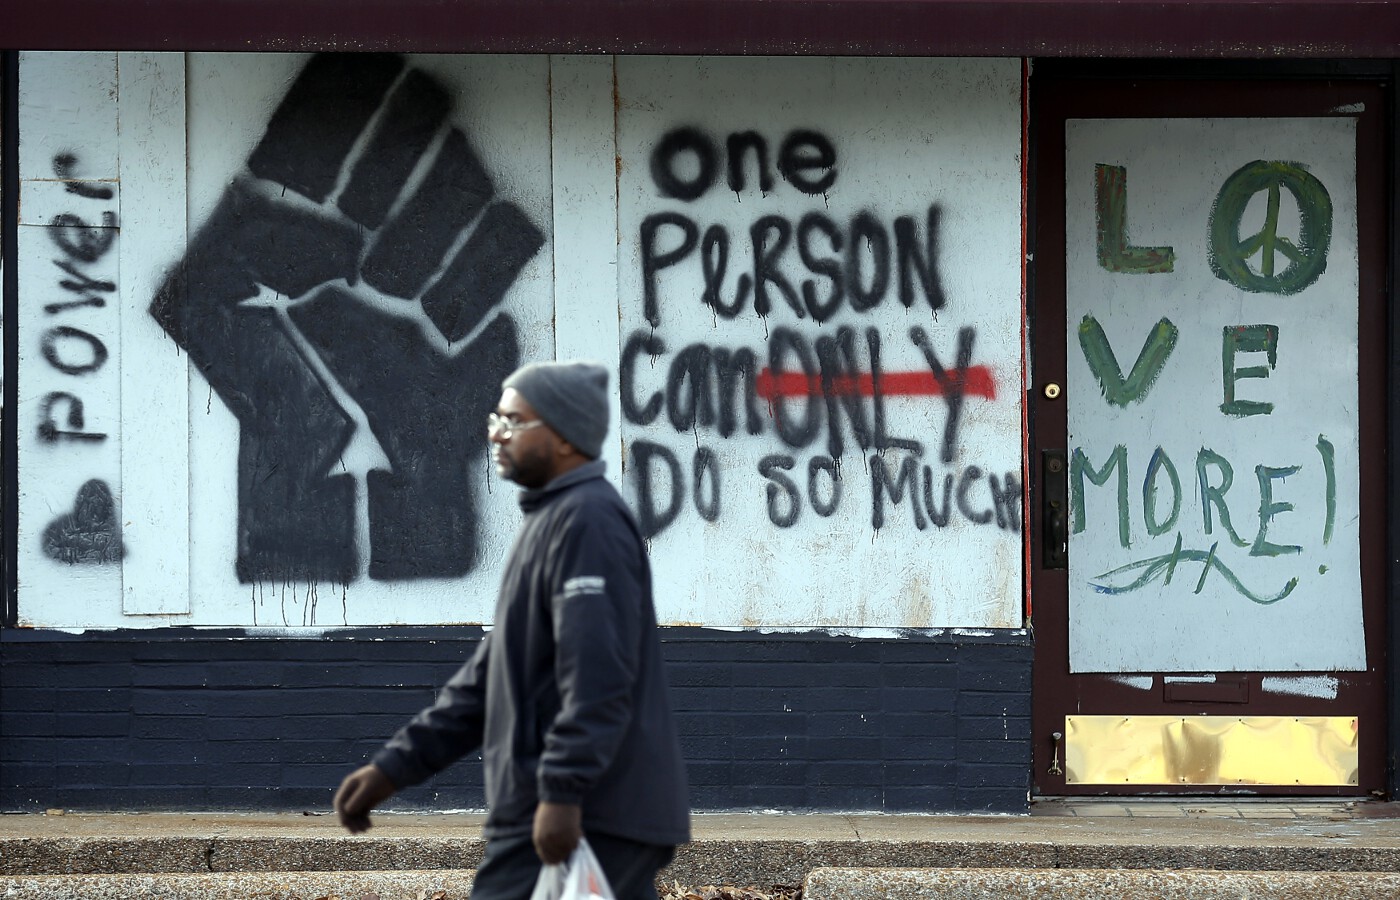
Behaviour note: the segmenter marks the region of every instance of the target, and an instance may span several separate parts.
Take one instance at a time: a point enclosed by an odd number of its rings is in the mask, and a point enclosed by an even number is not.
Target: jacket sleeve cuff
[[[583,799],[582,792],[551,784],[543,778],[540,778],[538,786],[539,799],[543,802],[571,805],[582,805]]]
[[[418,777],[400,753],[386,746],[373,755],[370,761],[376,768],[380,769],[394,786],[396,790],[402,790],[426,780],[426,776]]]

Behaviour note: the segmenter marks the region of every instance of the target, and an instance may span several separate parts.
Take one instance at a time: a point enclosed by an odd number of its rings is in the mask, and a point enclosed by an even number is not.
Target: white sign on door
[[[1070,664],[1073,672],[1355,671],[1365,666],[1359,567],[1357,344],[1358,275],[1354,120],[1341,118],[1072,120],[1066,123],[1068,416],[1071,507]]]

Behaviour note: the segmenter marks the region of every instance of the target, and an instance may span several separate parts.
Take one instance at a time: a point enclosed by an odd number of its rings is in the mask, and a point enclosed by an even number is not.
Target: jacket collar
[[[604,477],[606,465],[603,460],[595,460],[584,464],[554,479],[540,488],[522,490],[519,495],[519,506],[526,512],[532,511],[548,503],[559,493],[583,482]]]

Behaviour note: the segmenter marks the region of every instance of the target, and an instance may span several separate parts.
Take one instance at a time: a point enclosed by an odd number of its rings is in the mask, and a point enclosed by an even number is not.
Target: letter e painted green
[[[1268,523],[1279,513],[1294,510],[1294,505],[1290,502],[1274,500],[1272,481],[1276,479],[1283,479],[1298,472],[1301,466],[1293,466],[1277,468],[1259,465],[1255,467],[1260,489],[1259,528],[1250,552],[1250,556],[1262,556],[1273,557],[1285,554],[1301,553],[1302,547],[1297,545],[1280,545],[1269,542],[1266,537]]]
[[[1268,378],[1270,371],[1277,366],[1277,348],[1279,329],[1274,325],[1263,324],[1244,326],[1224,326],[1222,338],[1222,361],[1223,401],[1220,408],[1223,413],[1236,417],[1270,414],[1274,408],[1274,403],[1259,401],[1243,400],[1236,398],[1236,381],[1246,378]],[[1268,366],[1235,367],[1235,358],[1238,353],[1266,352]]]

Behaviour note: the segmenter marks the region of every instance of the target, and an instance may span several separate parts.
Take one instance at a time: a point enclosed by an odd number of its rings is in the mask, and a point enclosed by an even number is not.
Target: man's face
[[[558,446],[561,440],[550,427],[543,423],[525,398],[512,388],[506,388],[494,413],[507,424],[504,434],[500,429],[488,432],[497,473],[502,477],[528,488],[539,488],[548,483],[554,476]]]

